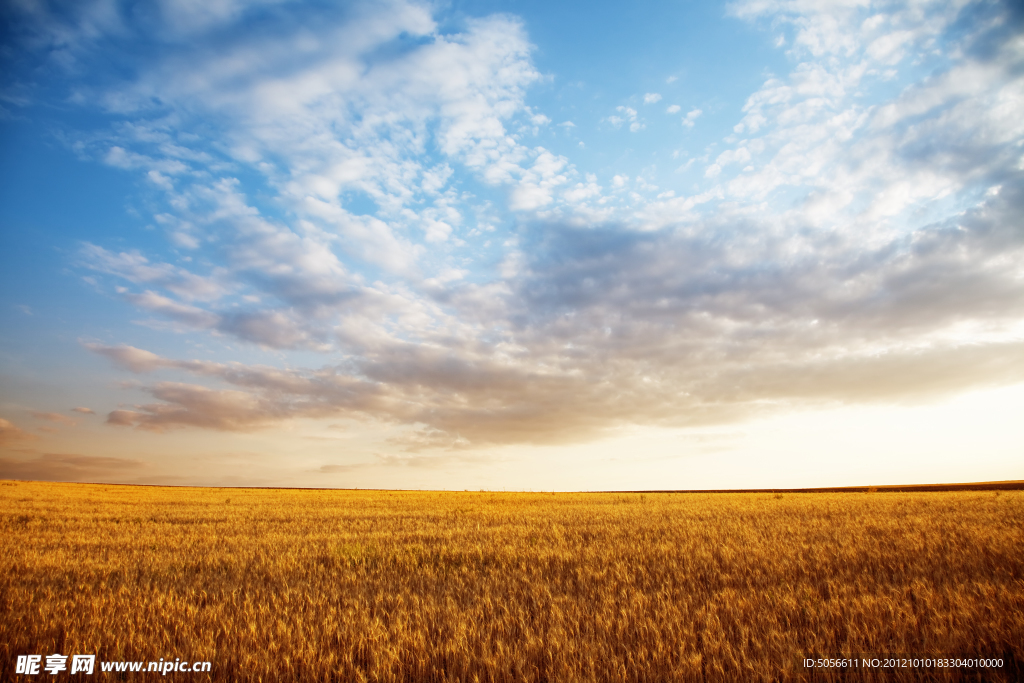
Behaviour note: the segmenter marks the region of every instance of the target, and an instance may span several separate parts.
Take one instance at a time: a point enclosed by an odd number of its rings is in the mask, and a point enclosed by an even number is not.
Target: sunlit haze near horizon
[[[785,488],[1024,479],[1024,11],[1019,3],[982,1],[750,0],[722,3],[557,3],[522,1],[385,2],[5,0],[0,57],[0,478],[177,485],[530,490]]]

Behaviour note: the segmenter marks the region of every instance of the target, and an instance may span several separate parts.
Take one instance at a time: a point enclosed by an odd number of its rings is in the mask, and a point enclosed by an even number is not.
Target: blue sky
[[[128,3],[99,0],[78,3],[6,2],[0,131],[0,259],[0,477],[155,483],[530,489],[765,487],[1021,479],[1024,381],[1024,193],[1024,42],[1021,13],[1012,3],[755,0],[726,3],[327,3],[221,0]]]

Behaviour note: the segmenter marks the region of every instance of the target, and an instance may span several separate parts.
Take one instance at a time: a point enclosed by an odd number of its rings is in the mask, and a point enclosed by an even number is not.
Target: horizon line
[[[251,486],[210,486],[166,484],[112,483],[7,479],[3,478],[0,482],[63,484],[94,486],[142,487],[165,488],[198,489],[325,491],[403,492],[442,493],[509,493],[574,494],[627,494],[736,493],[858,493],[881,492],[919,492],[1024,490],[1024,480],[1003,480],[999,481],[921,484],[865,485],[834,487],[715,489],[658,489],[614,490],[551,491],[478,489],[402,489],[323,487]]]

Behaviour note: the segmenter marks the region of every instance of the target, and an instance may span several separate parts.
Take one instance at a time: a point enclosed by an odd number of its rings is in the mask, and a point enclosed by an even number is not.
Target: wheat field
[[[18,654],[95,653],[99,660],[205,659],[213,664],[210,673],[99,673],[99,680],[277,681],[606,681],[1017,680],[1024,671],[1024,491],[927,493],[685,494],[414,492],[168,488],[17,482],[1,482],[2,563],[0,579],[0,643],[5,678],[31,680],[12,674]],[[863,655],[999,656],[1003,668],[809,669],[802,658]],[[46,680],[92,680],[64,674]]]

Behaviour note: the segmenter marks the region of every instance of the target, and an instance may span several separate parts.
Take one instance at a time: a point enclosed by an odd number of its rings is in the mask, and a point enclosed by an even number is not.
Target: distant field
[[[1024,680],[1024,491],[888,492],[853,493],[615,494],[446,493],[204,489],[0,482],[0,678],[7,680],[352,681],[600,681]],[[1003,659],[1002,668],[807,669],[803,657],[946,657]],[[17,655],[97,654],[96,675],[14,677]],[[160,660],[211,661],[211,673],[102,673],[99,662]]]

